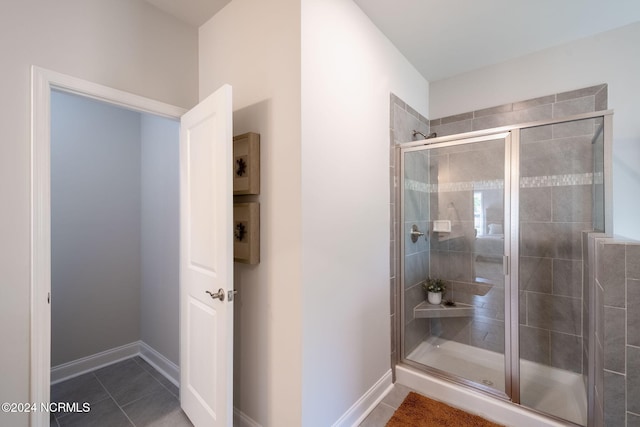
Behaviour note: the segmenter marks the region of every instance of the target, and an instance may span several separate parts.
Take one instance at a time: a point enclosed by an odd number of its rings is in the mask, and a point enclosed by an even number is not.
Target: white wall
[[[295,426],[301,424],[301,315],[300,262],[301,217],[300,194],[300,2],[293,0],[234,0],[200,28],[200,98],[205,97],[224,83],[232,84],[234,109],[234,135],[251,131],[261,133],[261,196],[252,198],[261,202],[261,262],[258,266],[235,265],[235,287],[240,291],[235,303],[236,322],[234,368],[235,406],[246,415],[263,426]]]
[[[179,364],[179,162],[179,122],[146,114],[140,114],[141,167],[140,232],[141,264],[139,318],[140,316],[140,339],[177,365]]]
[[[140,0],[65,0],[53,2],[42,0],[27,0],[5,4],[0,15],[0,44],[2,77],[0,87],[0,195],[2,202],[0,228],[0,324],[12,326],[4,331],[4,343],[0,358],[1,376],[0,401],[23,402],[29,400],[29,367],[30,257],[29,253],[30,183],[30,65],[36,65],[184,107],[191,107],[197,101],[197,34],[194,30]],[[29,420],[26,414],[4,414],[0,415],[0,425],[25,426]]]
[[[390,105],[389,96],[392,91],[423,115],[428,116],[428,84],[351,0],[302,0],[302,195],[303,371],[303,426],[331,426],[390,369],[389,239],[390,219],[389,159],[390,148],[389,117]]]
[[[140,114],[74,95],[52,92],[51,144],[51,220],[52,240],[51,285],[52,297],[51,364],[55,366],[137,341],[140,333]]]
[[[430,105],[431,119],[502,104],[604,83],[608,83],[609,108],[614,109],[613,187],[614,230],[616,234],[640,240],[640,222],[637,214],[640,210],[640,199],[634,196],[640,184],[640,121],[636,118],[640,101],[640,56],[637,51],[640,40],[640,22],[587,38],[447,79],[431,83]]]

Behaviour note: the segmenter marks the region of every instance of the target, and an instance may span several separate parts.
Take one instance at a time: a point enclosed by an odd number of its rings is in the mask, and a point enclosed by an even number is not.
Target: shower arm
[[[433,132],[427,135],[419,131],[415,130],[411,131],[413,132],[412,136],[415,137],[418,135],[420,135],[425,139],[429,139],[437,137],[437,133],[435,132]]]

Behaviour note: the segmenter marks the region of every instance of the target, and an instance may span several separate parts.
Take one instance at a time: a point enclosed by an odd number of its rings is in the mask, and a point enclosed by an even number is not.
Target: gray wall
[[[178,285],[179,227],[179,169],[178,156],[179,122],[126,110],[77,96],[55,92],[52,98],[52,367],[119,346],[141,340],[178,365],[179,346]]]
[[[144,114],[141,117],[141,279],[140,315],[141,340],[162,354],[177,365],[179,361],[179,205],[179,122]]]
[[[620,238],[612,239],[600,234],[590,235],[586,248],[593,263],[591,269],[586,271],[594,285],[596,310],[595,333],[592,337],[597,347],[595,366],[596,371],[595,382],[596,399],[595,414],[596,426],[634,427],[640,425],[640,243]]]
[[[77,96],[53,92],[52,97],[51,156],[52,302],[52,366],[54,366],[138,340],[140,335],[140,123],[139,114]]]
[[[0,45],[3,52],[0,111],[0,190],[3,205],[0,226],[0,294],[0,323],[12,327],[4,332],[7,344],[0,353],[0,366],[5,367],[0,388],[0,401],[17,402],[29,401],[30,325],[30,102],[30,68],[33,64],[80,78],[187,108],[195,104],[198,98],[198,31],[141,0],[68,0],[57,2],[42,0],[26,0],[7,4],[0,16]],[[28,414],[0,414],[0,425],[27,426],[29,418]]]
[[[592,172],[593,153],[591,139],[599,122],[585,121],[526,129],[521,132],[521,166],[520,225],[521,229],[520,288],[521,358],[580,373],[583,372],[582,353],[582,254],[580,242],[581,231],[592,229],[592,187],[580,181],[579,175]],[[431,120],[431,130],[442,136],[522,123],[602,110],[607,109],[607,84],[590,87]],[[465,342],[465,337],[470,335],[473,343],[473,330],[490,332],[495,328],[486,321],[483,327],[471,326],[471,334],[459,332],[467,327],[464,319],[442,320],[442,330],[447,337]],[[491,292],[479,300],[476,296],[470,300],[500,307],[505,304],[501,292]],[[476,288],[481,291],[481,286],[470,284],[465,289],[472,297]],[[557,182],[562,175],[572,175],[567,182]],[[466,297],[458,292],[454,299],[465,302]],[[492,320],[502,331],[501,320]],[[501,346],[495,346],[492,350],[501,351]],[[454,290],[461,288],[454,283]],[[498,319],[502,317],[500,308]]]
[[[391,222],[390,241],[390,295],[391,345],[391,364],[392,368],[401,356],[396,353],[398,336],[396,318],[399,314],[399,298],[397,285],[399,281],[400,236],[395,236],[400,216],[397,195],[399,198],[399,182],[395,182],[396,174],[400,166],[400,158],[396,158],[395,144],[421,139],[421,136],[413,137],[413,129],[425,134],[429,134],[429,121],[392,92],[390,96],[390,213]],[[405,346],[408,354],[428,333],[428,323],[423,319],[412,319],[413,308],[425,299],[420,285],[427,275],[429,248],[425,243],[424,238],[417,245],[413,245],[409,239],[410,226],[414,223],[418,224],[422,232],[426,227],[426,221],[428,217],[428,196],[425,192],[407,191],[408,200],[414,208],[402,229],[405,234],[405,240],[410,241],[405,246],[405,273],[414,279],[406,281],[408,298],[405,302],[407,308],[403,321],[405,325],[405,336],[408,342]],[[427,184],[426,173],[422,181]],[[421,208],[423,201],[425,206]],[[424,160],[426,165],[426,156]]]

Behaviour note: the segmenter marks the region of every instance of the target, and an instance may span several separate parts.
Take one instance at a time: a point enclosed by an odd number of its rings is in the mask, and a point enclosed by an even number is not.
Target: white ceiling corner
[[[144,0],[163,11],[174,16],[184,22],[196,28],[205,23],[227,4],[232,0]]]

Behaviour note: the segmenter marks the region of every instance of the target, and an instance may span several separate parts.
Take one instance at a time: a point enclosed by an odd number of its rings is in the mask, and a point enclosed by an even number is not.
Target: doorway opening
[[[51,194],[51,136],[52,98],[57,96],[82,98],[87,102],[101,101],[107,108],[121,107],[137,114],[151,115],[178,122],[185,111],[180,108],[43,69],[32,67],[32,237],[31,322],[32,326],[31,341],[32,354],[31,361],[31,402],[50,402],[51,368],[51,335],[52,331],[51,316],[51,284],[52,260],[51,245],[52,241]],[[107,355],[100,351],[95,358],[82,359],[73,366],[66,366],[58,371],[59,379],[73,374],[73,370],[90,370],[93,364],[105,364],[131,355],[132,346],[120,346]],[[46,425],[49,414],[39,412],[31,414],[31,425]],[[78,342],[88,338],[71,334],[71,338]],[[83,309],[90,313],[93,308],[87,304]],[[80,186],[88,182],[76,182]],[[104,294],[108,293],[109,289],[104,289]],[[92,236],[86,236],[89,241]],[[110,308],[117,311],[117,307]]]

